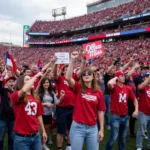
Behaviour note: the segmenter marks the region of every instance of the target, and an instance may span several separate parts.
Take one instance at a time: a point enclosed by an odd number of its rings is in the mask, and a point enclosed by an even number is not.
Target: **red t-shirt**
[[[88,88],[86,91],[86,94],[82,94],[82,92],[81,85],[77,82],[75,82],[75,85],[73,90],[75,93],[75,97],[76,101],[73,116],[73,120],[79,123],[82,123],[91,126],[95,125],[97,123],[97,119],[98,111],[104,111],[106,109],[104,99],[103,94],[101,90],[99,90],[96,92],[94,92],[92,88]]]
[[[75,96],[73,92],[69,86],[67,81],[66,81],[65,77],[60,75],[56,81],[56,89],[58,92],[58,99],[60,96],[60,91],[63,90],[65,91],[65,95],[63,99],[59,105],[57,106],[64,107],[73,107],[75,102]]]
[[[129,86],[125,85],[124,84],[122,88],[120,87],[116,84],[114,84],[114,88],[110,91],[111,102],[110,109],[111,113],[113,113],[117,115],[127,115],[128,113],[128,100],[129,98],[134,101],[136,98],[132,90]]]
[[[19,99],[18,95],[18,91],[14,91],[11,97],[12,104],[14,109],[15,116],[15,120],[14,131],[19,133],[22,134],[30,134],[35,132],[38,131],[38,116],[42,115],[44,111],[43,112],[43,107],[41,103],[42,102],[37,102],[32,95],[27,95],[28,100],[28,104],[24,103],[24,98]]]
[[[41,78],[37,78],[37,79],[34,83],[34,89],[36,89],[39,83],[40,79]],[[31,78],[35,76],[37,74],[32,75],[30,76]]]
[[[76,81],[78,82],[80,79],[77,75],[76,73],[72,75],[72,78]]]
[[[138,92],[139,100],[139,111],[140,111],[149,116],[150,116],[150,85],[148,86],[146,86],[143,90],[139,90]]]

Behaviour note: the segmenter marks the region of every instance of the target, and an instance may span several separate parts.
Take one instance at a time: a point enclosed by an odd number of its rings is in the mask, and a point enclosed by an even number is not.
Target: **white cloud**
[[[22,44],[23,34],[22,36],[23,31],[23,27],[22,25],[18,23],[8,19],[4,19],[0,18],[1,22],[0,23],[0,41],[3,42],[10,42],[14,44],[17,44],[21,45]]]
[[[32,25],[35,21],[36,20],[53,20],[52,13],[52,9],[66,6],[67,8],[67,14],[66,18],[70,18],[70,17],[82,15],[86,13],[86,6],[87,0],[75,0],[77,1],[71,0],[3,0],[1,1],[0,10],[0,42],[10,42],[10,32],[11,34],[13,44],[17,44],[22,45],[23,35],[22,36],[23,30],[23,25]],[[60,17],[58,19],[62,18],[64,17]]]

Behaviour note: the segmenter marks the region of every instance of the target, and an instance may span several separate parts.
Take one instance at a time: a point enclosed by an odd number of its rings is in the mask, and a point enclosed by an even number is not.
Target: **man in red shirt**
[[[125,79],[124,73],[122,71],[118,71],[115,75],[115,78],[111,79],[108,83],[108,87],[110,91],[111,102],[111,106],[110,110],[112,115],[111,116],[110,127],[111,125],[111,132],[110,137],[108,141],[106,146],[106,150],[112,150],[112,148],[118,136],[119,136],[118,143],[118,149],[120,150],[124,150],[125,148],[126,136],[129,124],[128,107],[128,100],[129,98],[134,101],[133,102],[135,107],[135,111],[133,113],[133,117],[136,117],[138,114],[138,103],[136,98],[132,90],[129,86],[124,85]]]
[[[150,149],[150,71],[149,73],[145,73],[143,76],[143,78],[144,82],[143,82],[139,85],[138,86],[139,105],[139,112],[138,116],[139,124],[137,135],[136,144],[137,150],[142,150],[143,136],[144,138],[146,128],[148,128],[148,149]]]
[[[58,71],[57,65],[55,63],[54,70],[54,76],[56,83],[56,89],[58,92],[58,99],[60,96],[60,91],[63,90],[65,91],[65,95],[62,101],[58,106],[57,104],[56,111],[56,117],[57,135],[57,148],[58,150],[62,150],[63,139],[66,132],[67,130],[68,134],[67,141],[67,146],[66,150],[71,150],[71,145],[70,141],[69,132],[71,126],[72,120],[72,115],[74,108],[75,100],[75,96],[74,92],[70,88],[65,76],[66,76],[67,68],[68,70],[68,65],[64,65],[61,70],[61,71],[62,72]],[[85,66],[86,62],[85,58],[83,58],[82,61],[80,69],[77,73],[72,76],[74,80],[78,81],[81,74],[81,71],[84,66]]]
[[[31,64],[30,68],[31,72],[31,73],[30,77],[33,77],[39,72],[36,64]],[[40,80],[40,78],[38,78],[34,83],[34,89],[36,89]]]

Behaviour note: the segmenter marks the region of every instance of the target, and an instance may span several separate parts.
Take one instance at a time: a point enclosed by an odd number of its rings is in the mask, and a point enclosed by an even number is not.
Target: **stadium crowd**
[[[8,149],[11,150],[33,149],[40,150],[42,149],[49,150],[48,145],[53,143],[50,125],[54,122],[54,117],[56,120],[57,138],[57,149],[62,150],[62,146],[65,133],[66,134],[67,144],[66,150],[81,150],[85,139],[86,145],[88,150],[98,150],[99,142],[103,140],[104,134],[104,119],[105,121],[105,128],[110,131],[110,137],[107,142],[105,150],[111,150],[118,136],[119,139],[119,150],[125,150],[126,137],[128,129],[128,122],[130,122],[129,127],[130,136],[136,137],[136,144],[137,150],[142,150],[143,137],[144,138],[148,139],[148,147],[150,150],[150,105],[149,101],[150,83],[150,71],[149,67],[150,63],[150,38],[143,38],[137,39],[125,40],[103,43],[105,54],[102,58],[94,58],[92,64],[89,64],[82,49],[81,45],[76,45],[47,48],[26,48],[18,47],[0,46],[1,61],[0,66],[0,93],[1,97],[0,104],[0,138],[0,149],[3,149],[4,136],[7,128],[8,128]],[[57,66],[55,62],[57,58],[53,56],[55,52],[70,52],[70,62],[69,66],[63,65]],[[5,54],[8,50],[14,57],[18,67],[18,70],[14,73],[11,67],[5,68]],[[137,135],[137,137],[135,131],[135,117],[137,117],[139,124]],[[38,71],[37,60],[40,58],[44,66],[40,66],[42,70]],[[146,129],[148,130],[148,138],[145,134]],[[43,141],[41,146],[40,134]],[[111,112],[111,119],[109,119],[109,112]],[[40,128],[38,133],[38,123]],[[36,94],[34,94],[33,85]],[[88,133],[85,131],[88,127]]]
[[[62,150],[63,148],[64,138],[66,141],[66,150],[82,150],[85,143],[87,150],[98,150],[105,135],[105,129],[111,132],[104,146],[104,150],[112,150],[115,143],[118,137],[118,150],[125,150],[128,129],[131,137],[136,139],[135,146],[137,150],[143,150],[143,139],[147,139],[147,149],[150,149],[150,44],[150,39],[146,34],[138,37],[136,36],[127,40],[127,37],[112,39],[107,39],[103,40],[104,55],[87,61],[85,52],[81,44],[63,44],[55,46],[53,45],[49,47],[44,46],[32,45],[28,48],[0,45],[0,150],[4,150],[4,141],[7,141],[8,150],[50,150],[50,145],[54,144],[52,138],[52,132],[54,128],[56,132],[56,142],[55,149]],[[150,6],[149,0],[134,0],[129,3],[90,14],[77,17],[61,21],[36,21],[28,32],[48,32],[51,34],[55,34],[65,30],[72,30],[90,28],[99,25],[103,22],[108,22],[122,17],[135,15],[146,11]],[[30,37],[29,42],[55,42],[61,40],[65,40],[92,35],[98,35],[102,33],[118,32],[133,29],[149,27],[149,22],[143,25],[141,21],[140,24],[120,27],[116,29],[110,29],[98,30],[93,33],[88,32],[69,36],[53,36],[52,38],[36,37]],[[70,59],[69,64],[56,64],[57,58],[54,54],[58,52],[68,52]],[[138,124],[137,133],[135,127],[135,122],[137,120]],[[145,132],[147,129],[147,135]]]
[[[107,42],[103,43],[104,48],[105,52],[105,56],[103,58],[95,60],[93,63],[94,63],[94,65],[98,66],[100,63],[106,65],[110,65],[115,58],[117,57],[121,57],[121,64],[119,65],[122,65],[128,61],[132,54],[136,54],[137,55],[136,58],[139,62],[145,64],[145,65],[149,65],[150,54],[149,52],[150,48],[149,44],[150,40],[150,38],[144,38],[143,36],[143,39],[124,40],[113,42]],[[6,51],[10,51],[11,55],[12,53],[15,59],[16,59],[17,65],[20,68],[24,63],[29,64],[33,63],[31,62],[37,63],[38,59],[40,58],[44,65],[48,61],[50,57],[54,55],[54,53],[59,52],[67,52],[78,51],[82,51],[82,46],[80,45],[72,45],[72,44],[68,46],[63,46],[47,48],[33,48],[13,47],[13,45],[10,49],[10,47],[1,46],[0,49],[1,56],[0,54],[1,62],[5,63],[5,55]]]
[[[84,33],[80,33],[67,36],[69,35],[64,35],[57,37],[59,36],[54,37],[53,35],[53,37],[41,36],[36,37],[34,36],[30,36],[30,40],[29,38],[28,42],[57,42],[67,40],[71,40],[73,39],[86,37],[91,36],[97,36],[101,34],[107,34],[119,32],[124,31],[137,29],[142,28],[146,28],[150,27],[150,23],[149,22],[145,23],[142,23],[130,25],[125,26],[113,29],[103,29],[96,31],[96,29],[94,33],[89,32],[91,31]]]
[[[68,30],[72,30],[73,31],[79,29],[83,29],[93,27],[96,25],[102,25],[100,24],[104,21],[108,21],[106,22],[113,20],[118,19],[122,17],[128,16],[132,16],[144,12],[142,11],[146,11],[150,6],[149,0],[134,0],[129,3],[123,4],[117,7],[109,8],[108,9],[92,13],[92,14],[85,15],[69,19],[58,21],[36,21],[29,30],[28,32],[48,32],[51,34],[58,33],[58,34],[62,31]]]

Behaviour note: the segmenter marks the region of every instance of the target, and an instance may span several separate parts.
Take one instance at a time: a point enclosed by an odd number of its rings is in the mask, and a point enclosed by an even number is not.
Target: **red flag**
[[[7,52],[6,53],[6,64],[7,66],[11,66],[12,68],[12,70],[15,74],[17,71],[17,67],[16,63],[11,55]]]
[[[37,66],[38,68],[38,70],[42,70],[43,66],[41,61],[40,58],[39,58]]]
[[[83,44],[83,49],[85,50],[86,54],[87,61],[88,60],[94,58],[96,58],[104,55],[104,50],[102,44],[102,42],[100,41],[95,41],[97,42],[86,43],[88,44]]]

